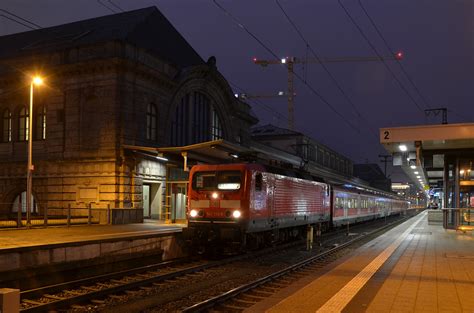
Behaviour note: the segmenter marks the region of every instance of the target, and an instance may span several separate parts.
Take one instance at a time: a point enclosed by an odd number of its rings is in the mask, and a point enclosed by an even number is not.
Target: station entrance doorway
[[[182,168],[169,166],[168,169],[168,177],[166,185],[166,197],[165,206],[167,210],[167,222],[176,223],[186,223],[186,217],[187,193],[188,186],[189,172],[182,169]]]
[[[162,210],[162,184],[155,182],[149,182],[145,181],[143,184],[142,195],[143,210],[143,214],[144,218],[160,220],[165,219]]]

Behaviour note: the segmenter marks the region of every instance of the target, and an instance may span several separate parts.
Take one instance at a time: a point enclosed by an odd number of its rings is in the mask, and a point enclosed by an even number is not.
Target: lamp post
[[[38,86],[43,83],[43,79],[39,76],[36,76],[32,78],[30,85],[30,96],[28,124],[28,159],[27,178],[26,201],[26,226],[29,227],[31,226],[30,216],[32,191],[32,176],[34,167],[32,163],[32,159],[33,121],[34,116],[33,113],[33,103],[34,85]]]

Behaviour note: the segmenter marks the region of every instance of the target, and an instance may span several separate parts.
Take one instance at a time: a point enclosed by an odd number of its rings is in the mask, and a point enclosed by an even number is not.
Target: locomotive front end
[[[235,165],[221,166],[207,166],[201,165],[193,168],[190,174],[190,184],[188,196],[188,206],[187,210],[188,226],[184,231],[186,239],[191,242],[194,247],[201,247],[228,248],[241,246],[244,237],[248,206],[248,201],[245,201],[245,171],[241,168]]]

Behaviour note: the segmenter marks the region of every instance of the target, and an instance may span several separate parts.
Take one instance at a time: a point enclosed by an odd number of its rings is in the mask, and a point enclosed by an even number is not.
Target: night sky
[[[349,103],[319,64],[297,65],[296,70],[312,88],[322,95],[345,119],[337,115],[302,83],[296,80],[295,119],[296,129],[310,136],[358,162],[378,162],[378,154],[385,153],[376,136],[380,127],[412,125],[440,122],[440,118],[426,118],[423,109],[430,108],[448,107],[448,122],[473,122],[474,54],[474,0],[360,0],[392,49],[404,53],[403,66],[422,95],[418,94],[394,60],[386,62],[420,108],[409,98],[382,63],[334,63],[326,65],[357,110]],[[179,0],[135,1],[114,0],[114,4],[124,9],[129,10],[156,5],[205,60],[212,55],[216,56],[218,68],[229,81],[236,93],[238,86],[250,94],[271,94],[286,89],[286,68],[279,65],[263,68],[252,63],[252,58],[275,59],[272,55],[234,22],[210,0]],[[321,57],[367,57],[376,55],[346,14],[337,0],[278,0],[315,52]],[[219,0],[217,1],[278,56],[312,57],[305,44],[283,14],[275,0]],[[66,1],[62,0],[1,0],[0,7],[45,27],[111,14],[110,10],[93,0]],[[287,127],[287,103],[284,97],[249,101],[261,124],[272,123],[281,127]],[[358,0],[340,0],[381,55],[391,55],[362,10]],[[29,30],[0,16],[0,35]],[[119,11],[110,1],[102,0],[108,7]]]

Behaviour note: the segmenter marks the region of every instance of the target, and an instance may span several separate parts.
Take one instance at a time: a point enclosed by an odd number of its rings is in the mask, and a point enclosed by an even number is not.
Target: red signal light
[[[399,60],[403,59],[404,55],[403,56],[403,52],[400,51],[396,53],[395,56],[396,59]]]
[[[254,64],[256,61],[257,63],[257,58],[255,56],[253,59]]]

